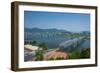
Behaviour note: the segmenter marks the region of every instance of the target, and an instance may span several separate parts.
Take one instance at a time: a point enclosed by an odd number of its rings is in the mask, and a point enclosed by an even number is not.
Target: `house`
[[[60,59],[65,60],[63,59],[68,59],[69,57],[69,55],[67,53],[58,51],[54,51],[52,52],[47,55],[46,55],[44,59],[47,60],[53,60],[51,59],[55,60],[59,59],[58,60]]]
[[[34,57],[35,59],[36,52],[37,50],[41,50],[42,48],[37,47],[39,46],[34,46],[27,44],[28,45],[24,45],[24,61],[33,61]]]
[[[24,49],[30,52],[33,51],[42,50],[42,48],[37,47],[39,46],[34,46],[27,44],[28,45],[24,45]]]

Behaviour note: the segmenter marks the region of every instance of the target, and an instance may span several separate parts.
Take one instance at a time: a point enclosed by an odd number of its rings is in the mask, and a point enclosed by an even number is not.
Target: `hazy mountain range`
[[[25,28],[24,31],[27,32],[41,32],[39,33],[44,32],[60,32],[71,33],[71,32],[64,30],[54,28],[50,29],[46,29],[34,28]]]
[[[57,38],[55,39],[59,38],[63,39],[64,38],[74,38],[72,37],[76,38],[80,36],[89,36],[90,34],[90,32],[89,31],[85,31],[77,33],[72,32],[64,30],[58,29],[52,28],[54,29],[47,29],[33,28],[24,28],[24,34],[25,32],[24,36],[25,40],[27,39],[31,40],[35,39],[33,40],[37,39],[41,39],[40,38],[44,39],[49,38],[49,39],[53,38]]]
[[[51,29],[46,29],[34,28],[24,28],[24,32],[37,33],[41,33],[45,32],[43,33],[47,32],[52,33],[52,32],[59,33],[65,33],[72,34],[73,33],[74,35],[75,32],[71,32],[66,30],[53,28]],[[90,34],[90,32],[88,31],[84,31],[80,32],[76,32],[76,33],[80,34],[84,34],[85,35],[86,34]]]

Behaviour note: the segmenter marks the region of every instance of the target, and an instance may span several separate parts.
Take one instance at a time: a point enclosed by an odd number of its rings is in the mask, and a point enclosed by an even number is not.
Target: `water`
[[[62,42],[68,41],[68,40],[73,40],[69,38],[59,37],[58,35],[57,37],[50,37],[49,39],[48,37],[34,37],[34,38],[32,38],[33,39],[33,41],[37,41],[38,43],[46,43],[48,47],[50,49],[50,48],[58,48],[60,43],[61,44]],[[90,40],[87,40],[87,39],[83,40],[83,43],[78,46],[76,48],[82,49],[82,48],[90,48]],[[32,41],[32,40],[31,41]]]
[[[54,37],[47,38],[49,37],[41,38],[40,38],[36,37],[38,38],[33,38],[33,41],[37,41],[39,43],[46,43],[48,46],[48,48],[57,48],[62,41],[63,43],[66,39],[66,41],[70,39],[67,38],[57,37],[54,38]]]
[[[68,40],[73,40],[71,39],[58,37],[54,38],[55,37],[51,37],[49,38],[34,38],[34,41],[36,41],[40,43],[44,42],[48,44],[49,49],[52,48],[58,48],[60,43],[64,42]],[[75,48],[76,51],[76,49],[80,50],[88,48],[90,48],[90,40],[85,40],[87,39],[83,40],[83,41],[80,45]],[[32,51],[32,53],[25,51],[24,52],[24,61],[32,61],[35,56],[33,53]],[[64,49],[67,51],[68,53],[68,49]]]

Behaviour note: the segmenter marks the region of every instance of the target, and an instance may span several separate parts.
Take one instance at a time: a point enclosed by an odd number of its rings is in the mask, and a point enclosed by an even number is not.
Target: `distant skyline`
[[[90,14],[78,13],[70,13],[56,12],[44,12],[40,11],[42,12],[38,11],[24,11],[24,27],[27,28],[35,28],[48,29],[52,29],[52,28],[65,30],[73,32],[90,31]]]

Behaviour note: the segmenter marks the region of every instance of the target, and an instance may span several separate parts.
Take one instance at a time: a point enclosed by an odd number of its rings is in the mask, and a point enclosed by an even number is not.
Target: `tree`
[[[70,53],[69,56],[70,59],[79,59],[80,57],[80,52],[78,51],[74,51]]]
[[[36,60],[39,61],[43,60],[44,59],[43,55],[43,52],[39,50],[39,51],[36,52]]]
[[[63,57],[60,57],[56,58],[56,60],[64,60],[64,58]]]
[[[80,54],[80,58],[90,58],[90,49],[84,49],[86,50],[82,50]]]
[[[45,43],[40,43],[42,44],[37,45],[44,50],[47,50],[48,48],[47,44]]]
[[[48,60],[55,60],[53,57]]]
[[[30,44],[30,42],[29,41],[25,41],[24,44],[27,45],[25,44]]]
[[[29,43],[27,42],[26,40],[24,43],[25,45]]]
[[[32,41],[31,44],[33,45],[37,45],[37,41]]]

